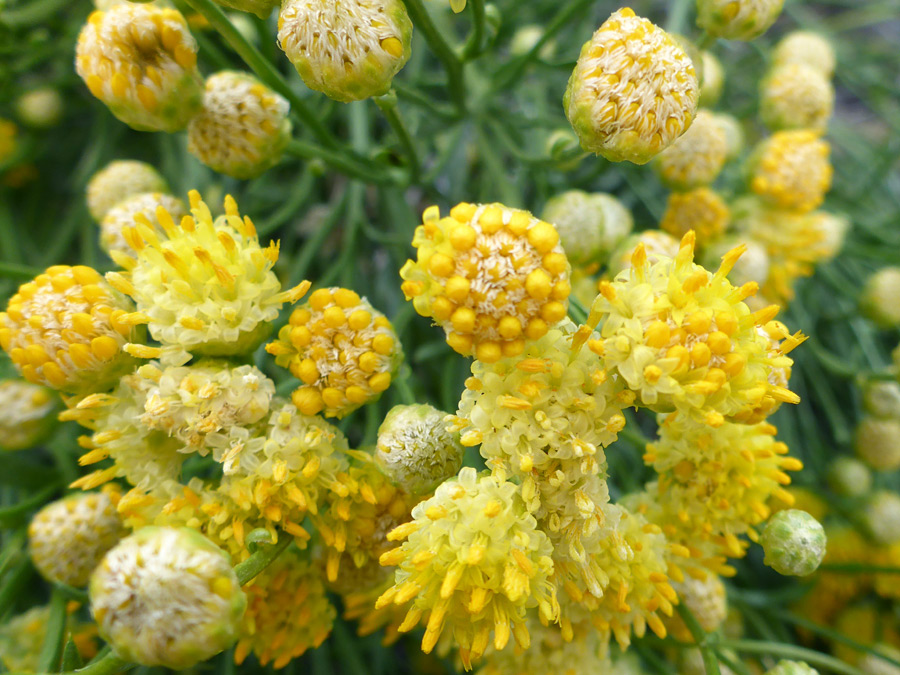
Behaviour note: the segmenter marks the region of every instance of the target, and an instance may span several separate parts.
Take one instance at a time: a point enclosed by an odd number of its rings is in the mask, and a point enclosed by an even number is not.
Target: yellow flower
[[[619,242],[630,233],[633,226],[633,218],[629,210],[613,195],[602,193],[589,193],[579,190],[568,190],[548,200],[542,213],[542,219],[554,225],[560,237],[560,242],[570,262],[575,265],[586,265],[606,258]]]
[[[789,63],[775,66],[760,83],[760,113],[762,121],[771,130],[800,129],[825,130],[832,113],[834,102],[834,89],[826,75],[813,66],[797,63]]]
[[[682,47],[667,33],[647,20],[637,16],[627,7],[612,14],[582,48],[577,64],[569,80],[563,103],[566,115],[580,139],[583,147],[612,161],[629,161],[643,165],[683,134],[691,124],[699,97],[700,89],[694,66]]]
[[[157,235],[162,234],[163,231],[156,218],[156,209],[161,206],[168,212],[174,221],[179,221],[188,213],[182,201],[170,195],[158,192],[142,192],[123,199],[107,210],[100,223],[100,247],[108,253],[114,250],[128,256],[132,251],[123,234],[125,229],[136,224],[135,216],[139,214],[150,223]]]
[[[17,368],[28,381],[70,393],[95,392],[110,388],[120,376],[134,368],[136,361],[122,350],[127,342],[141,342],[143,331],[134,326],[131,303],[108,285],[95,269],[84,266],[55,265],[22,286],[9,301],[6,312],[0,313],[0,345],[8,354]]]
[[[529,646],[529,635],[525,620],[527,608],[538,607],[544,621],[554,621],[558,613],[555,589],[550,579],[553,569],[550,542],[527,511],[515,485],[489,476],[479,477],[474,469],[467,467],[460,472],[458,479],[444,482],[432,498],[415,506],[412,521],[393,530],[387,537],[393,541],[407,539],[402,545],[380,556],[383,565],[398,565],[394,585],[377,600],[376,608],[413,602],[399,631],[410,631],[424,618],[427,627],[421,646],[424,652],[430,653],[442,635],[457,646],[466,669],[486,651],[493,630],[495,648],[501,650],[507,645],[511,631],[521,649]]]
[[[753,191],[773,207],[801,212],[811,211],[820,205],[831,184],[833,170],[829,161],[830,147],[827,141],[823,140],[815,130],[803,130],[780,131],[761,143],[756,150],[750,164],[750,186]]]
[[[361,638],[384,628],[382,646],[388,646],[396,642],[401,636],[399,628],[403,621],[407,612],[406,608],[392,604],[377,608],[375,604],[378,598],[389,588],[393,585],[393,575],[389,574],[390,578],[385,580],[381,583],[368,587],[362,586],[342,594],[341,598],[344,609],[343,619],[358,621],[357,633]],[[341,565],[342,570],[349,566]]]
[[[717,178],[725,163],[728,150],[727,138],[724,130],[714,114],[701,108],[697,113],[690,128],[657,156],[654,165],[663,183],[672,189],[687,190],[712,183]]]
[[[785,0],[697,0],[697,25],[711,36],[727,39],[749,41],[761,35],[773,24],[780,14]]]
[[[449,217],[441,218],[438,207],[430,207],[423,213],[423,224],[416,229],[413,245],[417,250],[417,261],[408,260],[399,273],[404,280],[401,287],[407,299],[412,299],[416,310],[420,315],[433,318],[445,330],[448,344],[460,354],[471,355],[488,364],[505,357],[522,354],[527,340],[536,340],[546,334],[549,327],[566,317],[570,267],[554,227],[524,211],[497,204],[480,205],[461,203],[451,209]]]
[[[638,246],[642,245],[648,260],[652,263],[656,262],[663,258],[673,258],[677,255],[679,248],[679,240],[664,231],[658,230],[645,230],[623,240],[610,257],[609,266],[607,273],[608,277],[616,277],[621,271],[632,268],[632,257]],[[597,296],[595,291],[593,297]]]
[[[599,339],[588,339],[588,346],[602,359],[605,369],[618,375],[637,396],[638,403],[658,412],[680,411],[687,416],[713,426],[719,426],[728,418],[750,414],[768,401],[799,402],[799,396],[768,379],[778,370],[790,367],[792,360],[785,355],[805,338],[799,332],[791,337],[779,323],[769,327],[779,308],[774,305],[752,313],[743,300],[757,292],[753,282],[736,289],[725,276],[743,251],[739,247],[725,255],[715,274],[693,263],[694,239],[692,232],[685,236],[675,260],[663,258],[650,265],[641,246],[632,257],[632,268],[619,274],[614,282],[602,282],[586,326],[579,330],[579,343],[589,338],[587,332],[602,320]],[[770,333],[759,331],[765,326],[784,340],[776,351],[770,348]]]
[[[794,31],[784,36],[776,45],[772,55],[773,63],[779,65],[798,63],[816,68],[824,75],[830,78],[833,74],[836,63],[836,58],[833,47],[829,41],[821,35],[813,32],[803,31]]]
[[[9,451],[26,449],[36,445],[46,438],[55,426],[54,412],[58,404],[58,399],[51,390],[20,380],[11,379],[0,381],[0,449]]]
[[[288,324],[280,329],[278,339],[266,345],[266,350],[275,356],[277,364],[288,369],[303,384],[292,393],[292,401],[303,414],[313,415],[323,411],[326,416],[341,418],[365,404],[375,401],[388,388],[403,356],[400,343],[388,319],[352,290],[334,287],[318,289],[310,295],[308,302],[293,311]]]
[[[29,553],[36,567],[46,579],[78,588],[87,586],[92,572],[106,553],[127,533],[115,507],[119,496],[117,490],[109,490],[105,493],[97,492],[76,494],[53,502],[42,508],[33,518],[28,528],[29,540]]]
[[[206,81],[202,110],[192,119],[188,127],[188,150],[202,162],[214,170],[239,179],[254,178],[278,162],[285,146],[290,138],[291,124],[288,118],[289,104],[285,99],[248,74],[232,71],[222,71],[209,77]]]
[[[306,85],[338,101],[347,102],[359,100],[386,93],[394,77],[409,59],[412,24],[401,0],[311,0],[286,0],[282,5],[278,21],[278,42]]]
[[[168,193],[169,189],[165,179],[151,165],[135,160],[118,160],[110,163],[93,175],[87,184],[86,197],[88,208],[92,217],[99,223],[116,204],[129,198],[144,193]]]
[[[688,231],[693,230],[701,247],[705,247],[722,234],[730,223],[730,211],[724,199],[715,191],[707,187],[701,187],[685,192],[673,192],[669,195],[666,210],[660,223],[661,229],[676,237],[683,237]]]
[[[152,4],[125,3],[113,5],[106,11],[97,10],[90,15],[79,36],[76,52],[76,70],[94,96],[102,101],[116,117],[136,130],[173,132],[184,128],[201,106],[202,81],[197,70],[197,45],[183,16],[177,10]]]
[[[292,550],[287,550],[245,587],[248,603],[234,655],[235,663],[240,666],[252,650],[263,667],[270,663],[276,669],[280,669],[309,649],[316,649],[330,634],[337,612],[328,599],[321,578],[309,563]]]
[[[260,246],[256,230],[249,217],[241,217],[234,199],[227,195],[224,201],[226,215],[214,218],[196,190],[189,192],[192,217],[185,217],[178,226],[164,208],[156,208],[156,218],[164,233],[160,236],[149,221],[140,214],[135,216],[136,225],[122,231],[136,258],[112,252],[113,259],[128,271],[107,273],[107,280],[116,288],[134,298],[142,321],[148,324],[151,337],[168,347],[198,355],[227,356],[248,354],[267,336],[283,302],[294,302],[304,295],[310,284],[306,282],[284,292],[272,269],[278,258],[278,244],[274,242],[264,249]],[[134,350],[140,356],[159,356],[160,350]]]

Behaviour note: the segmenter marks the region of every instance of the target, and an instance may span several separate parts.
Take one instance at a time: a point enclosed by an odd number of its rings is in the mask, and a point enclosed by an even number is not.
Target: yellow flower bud
[[[734,40],[749,41],[761,35],[773,24],[780,14],[785,0],[697,0],[697,25],[711,36]]]
[[[695,231],[700,246],[706,246],[722,234],[730,223],[730,210],[722,197],[716,192],[707,187],[701,187],[685,192],[673,192],[669,194],[666,210],[660,223],[661,229],[679,238],[691,230]]]
[[[184,203],[176,197],[158,192],[146,192],[132,195],[120,201],[113,207],[108,210],[100,223],[100,247],[108,253],[115,251],[129,256],[132,251],[123,234],[126,228],[134,227],[137,223],[136,216],[141,215],[157,234],[164,234],[156,216],[157,207],[162,207],[168,212],[174,221],[178,222],[188,213]]]
[[[807,31],[795,31],[786,35],[779,41],[774,50],[772,56],[774,65],[798,63],[816,68],[825,76],[830,78],[833,74],[836,63],[834,48],[828,40],[819,34]]]
[[[135,160],[118,160],[112,162],[94,174],[88,183],[86,194],[88,208],[94,220],[100,223],[111,208],[130,197],[144,193],[168,193],[169,189],[165,180],[151,165]]]
[[[760,83],[760,113],[762,120],[768,128],[774,131],[785,129],[805,129],[824,130],[832,113],[834,102],[834,89],[827,77],[815,67],[799,63],[789,63],[775,66]]]
[[[779,131],[759,145],[750,161],[750,189],[772,206],[802,212],[811,211],[821,204],[831,184],[833,170],[829,160],[830,146],[816,131],[805,130]]]
[[[705,110],[699,110],[691,127],[670,146],[658,155],[654,165],[663,183],[673,189],[686,190],[710,184],[717,178],[723,167],[727,156],[728,146],[724,130],[713,114]]]
[[[58,397],[49,389],[20,380],[11,379],[0,381],[0,449],[11,451],[29,448],[39,444],[54,429],[56,420],[53,414],[59,402]]]

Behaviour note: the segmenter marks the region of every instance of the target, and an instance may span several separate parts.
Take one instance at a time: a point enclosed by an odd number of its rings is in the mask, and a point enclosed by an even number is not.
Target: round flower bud
[[[188,150],[203,163],[218,172],[240,179],[249,179],[259,175],[279,161],[283,150],[290,138],[291,124],[288,118],[289,106],[287,100],[259,82],[255,77],[240,72],[224,71],[207,78],[202,110],[191,121],[188,127]]]
[[[614,196],[603,193],[588,193],[578,190],[570,190],[548,200],[542,214],[542,219],[554,225],[559,233],[561,244],[570,262],[576,265],[586,265],[608,255],[611,250],[631,231],[633,221],[630,211]]]
[[[725,163],[727,152],[727,140],[723,129],[713,114],[706,110],[699,110],[690,128],[667,148],[658,155],[654,165],[663,183],[672,189],[683,190],[710,184],[717,178]]]
[[[118,378],[134,368],[135,360],[122,350],[126,342],[139,342],[143,333],[128,320],[131,303],[107,285],[97,271],[90,267],[57,265],[19,287],[18,291],[9,301],[6,312],[0,313],[0,343],[26,380],[69,393],[96,392],[111,388]]]
[[[829,160],[830,146],[817,132],[810,130],[778,131],[759,145],[750,161],[750,188],[773,207],[801,212],[811,211],[820,205],[831,184],[833,170]]]
[[[511,55],[519,57],[528,53],[538,42],[543,36],[546,30],[542,25],[530,24],[517,29],[510,42],[509,49]],[[544,59],[551,59],[556,49],[556,43],[552,40],[548,40],[541,48],[538,53],[539,58]]]
[[[863,520],[867,529],[877,543],[888,546],[900,542],[900,495],[894,492],[886,490],[881,490],[874,493],[867,502],[863,514]]]
[[[856,430],[854,444],[856,454],[873,468],[882,471],[890,471],[900,468],[900,419],[882,419],[866,416],[859,423]]]
[[[267,345],[266,350],[276,357],[276,364],[286,368],[303,384],[291,394],[293,402],[303,415],[313,415],[323,411],[326,416],[341,418],[363,405],[378,399],[391,384],[393,376],[403,357],[401,345],[388,319],[352,290],[334,287],[315,290],[305,304],[294,310],[287,324],[279,330],[278,339]]]
[[[483,362],[494,362],[505,356],[522,354],[527,340],[537,340],[567,315],[570,267],[554,226],[533,216],[528,212],[496,203],[484,205],[460,203],[442,218],[437,207],[430,207],[423,213],[423,224],[416,229],[412,245],[417,249],[417,261],[408,260],[399,273],[404,280],[401,287],[406,298],[411,299],[419,315],[430,317],[444,329],[448,344],[461,355],[473,355]]]
[[[29,526],[29,551],[34,565],[47,580],[79,588],[87,586],[92,573],[105,555],[127,533],[114,504],[108,495],[100,492],[76,494],[48,504],[35,515]]]
[[[827,539],[823,528],[819,522],[807,512],[795,509],[788,509],[775,513],[768,522],[759,540],[765,552],[764,563],[782,575],[799,576],[809,575],[817,569],[825,554]]]
[[[446,414],[427,404],[415,405],[397,405],[390,410],[378,430],[375,458],[376,462],[393,482],[411,495],[418,495],[428,493],[445,480],[457,474],[462,465],[464,449],[459,440],[459,433],[446,431],[444,419]]]
[[[667,233],[660,230],[646,230],[624,239],[614,251],[610,257],[608,273],[609,277],[615,277],[622,271],[631,267],[632,257],[638,245],[643,245],[648,260],[652,263],[657,262],[662,258],[674,258],[679,249],[679,240]]]
[[[666,210],[660,223],[660,228],[679,239],[689,231],[694,230],[700,247],[704,247],[722,234],[730,221],[730,210],[722,197],[716,192],[707,187],[701,187],[685,192],[673,192],[669,194]]]
[[[51,87],[42,87],[23,93],[16,101],[16,113],[24,125],[38,129],[45,129],[55,126],[61,118],[63,110],[63,103],[62,98],[58,91]]]
[[[569,80],[563,102],[566,115],[580,139],[583,147],[612,161],[629,161],[642,165],[674,142],[691,125],[699,98],[700,88],[694,66],[685,51],[672,36],[628,8],[623,8],[612,14],[583,46],[575,68]]]
[[[775,66],[760,83],[760,114],[763,122],[770,130],[795,129],[805,129],[824,130],[833,111],[834,99],[834,89],[828,78],[819,70],[811,66],[796,63]]]
[[[833,491],[840,495],[848,497],[860,497],[868,493],[872,485],[872,474],[868,466],[863,462],[852,457],[843,456],[836,459],[832,462],[828,470],[828,481]]]
[[[703,259],[703,265],[708,268],[715,267],[724,255],[737,246],[743,245],[747,249],[729,273],[728,277],[735,286],[742,286],[749,282],[755,282],[762,285],[768,277],[770,265],[770,260],[765,247],[761,244],[744,236],[728,236],[717,241],[705,249]]]
[[[705,632],[714,632],[724,623],[728,613],[728,609],[725,586],[718,575],[701,569],[695,571],[696,577],[688,572],[681,582],[669,582],[677,594],[681,603],[688,608]],[[681,619],[675,615],[664,622],[673,637],[684,642],[694,642],[693,637],[687,627]]]
[[[177,10],[148,3],[142,4],[124,2],[113,6],[106,11],[96,10],[88,19],[79,36],[76,52],[76,70],[94,96],[102,101],[116,117],[136,130],[173,132],[184,128],[201,107],[202,81],[197,68],[197,46],[184,18]]]
[[[863,405],[866,411],[875,417],[885,419],[900,419],[900,383],[893,381],[868,381],[864,387],[863,392]]]
[[[294,302],[305,294],[310,284],[306,282],[284,292],[272,269],[278,258],[278,245],[273,242],[265,249],[260,246],[256,229],[249,217],[241,217],[236,203],[230,195],[224,199],[225,215],[214,219],[197,191],[189,192],[192,216],[176,224],[166,208],[157,207],[156,220],[164,233],[158,233],[151,222],[140,214],[135,215],[136,226],[124,229],[123,234],[135,258],[113,252],[112,258],[128,271],[107,273],[109,283],[135,300],[142,321],[148,324],[151,336],[165,346],[207,356],[230,356],[250,353],[266,338],[283,302]],[[161,350],[143,349],[139,355],[156,356]]]
[[[45,439],[54,428],[56,423],[54,412],[56,410],[58,401],[53,392],[43,387],[20,380],[1,380],[0,385],[0,449],[9,451],[26,449],[35,446]]]
[[[620,200],[611,194],[603,193],[591,193],[593,205],[604,212],[603,251],[603,257],[607,259],[612,252],[632,231],[634,223],[633,214]]]
[[[412,24],[401,0],[343,0],[339,3],[328,0],[284,0],[278,20],[278,42],[306,85],[338,101],[347,102],[359,100],[386,93],[389,89],[393,78],[405,64],[410,55]]]
[[[816,254],[819,260],[830,260],[839,253],[843,246],[847,234],[851,226],[848,216],[822,211],[816,211],[810,214],[809,224],[812,230],[818,234],[818,240],[815,246]]]
[[[816,33],[805,31],[795,31],[784,36],[775,47],[772,55],[773,63],[779,65],[798,63],[816,68],[824,75],[830,78],[833,74],[836,63],[836,58],[833,46],[827,39]]]
[[[114,250],[126,255],[131,255],[131,248],[128,244],[123,234],[125,228],[136,226],[135,216],[140,213],[151,225],[158,235],[164,233],[155,215],[157,207],[163,207],[171,216],[173,220],[180,221],[183,216],[187,215],[187,209],[181,200],[173,196],[158,192],[135,194],[124,199],[108,210],[100,224],[100,242],[101,248],[108,253]]]
[[[860,309],[863,314],[876,323],[879,327],[886,328],[900,327],[900,273],[900,267],[885,267],[868,277],[860,298]]]
[[[143,193],[168,193],[169,189],[165,180],[151,165],[135,160],[119,160],[112,162],[94,174],[88,183],[86,193],[88,209],[95,221],[100,223],[111,208],[128,198]]]
[[[760,36],[773,24],[780,14],[785,0],[697,0],[697,25],[712,37],[748,41]]]
[[[796,661],[781,660],[775,667],[766,671],[765,675],[819,675],[819,672],[804,662]]]
[[[745,134],[740,121],[731,114],[715,112],[714,116],[725,134],[727,148],[726,157],[726,161],[732,160],[738,157],[744,149],[745,143]]]
[[[721,97],[724,86],[725,71],[719,59],[710,51],[703,51],[701,55],[703,72],[701,82],[700,105],[709,108],[715,106]]]
[[[161,666],[177,670],[188,668],[227,649],[237,638],[247,599],[231,566],[229,556],[198,532],[189,528],[145,527],[123,540],[107,554],[95,571],[90,582],[91,611],[100,633],[120,658],[147,666]]]

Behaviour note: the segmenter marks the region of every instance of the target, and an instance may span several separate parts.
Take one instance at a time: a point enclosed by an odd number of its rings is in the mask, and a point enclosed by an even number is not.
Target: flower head
[[[459,440],[459,433],[446,430],[446,414],[427,404],[417,405],[397,405],[389,411],[378,431],[375,461],[394,483],[410,494],[419,495],[433,491],[438,484],[457,474],[462,465],[464,449]]]
[[[614,196],[603,193],[589,193],[579,190],[569,190],[548,200],[542,213],[542,219],[554,225],[560,237],[560,242],[570,262],[576,265],[586,265],[606,257],[619,242],[630,233],[633,225],[633,219],[629,210]]]
[[[58,401],[53,392],[46,388],[17,379],[0,380],[0,449],[12,451],[29,448],[39,444],[53,429],[56,423],[53,414],[57,407]]]
[[[711,36],[727,39],[749,41],[761,35],[773,24],[780,14],[785,0],[697,0],[697,25]]]
[[[872,471],[864,462],[856,458],[847,456],[839,456],[832,461],[828,469],[828,480],[829,486],[836,494],[847,497],[862,497],[870,491],[873,480]]]
[[[760,83],[760,116],[770,130],[795,129],[824,130],[832,113],[834,102],[834,89],[827,77],[822,71],[812,66],[799,63],[790,63],[775,66]]]
[[[630,8],[623,8],[612,14],[582,48],[577,64],[569,80],[563,103],[567,117],[581,140],[583,147],[612,161],[629,161],[643,165],[683,134],[691,124],[699,98],[700,88],[693,64],[684,50],[673,37],[646,19],[636,16]]]
[[[335,609],[328,599],[322,580],[313,566],[293,550],[287,550],[244,587],[248,601],[234,655],[235,661],[240,666],[250,652],[254,653],[263,667],[270,663],[278,670],[309,649],[316,649],[330,634],[336,614]]]
[[[135,216],[136,225],[123,233],[136,258],[113,254],[113,258],[126,269],[125,273],[108,273],[107,278],[113,286],[132,297],[153,338],[165,346],[207,356],[229,356],[249,353],[265,338],[283,302],[296,302],[310,286],[307,281],[285,292],[271,269],[278,258],[278,244],[273,242],[266,249],[260,246],[256,230],[249,217],[241,217],[234,199],[227,195],[224,202],[226,214],[214,219],[197,191],[190,191],[191,216],[186,216],[178,226],[165,208],[156,208],[156,218],[164,233],[160,236],[149,221],[139,214]],[[148,355],[160,353],[144,350]]]
[[[686,190],[710,184],[717,178],[725,163],[728,151],[727,139],[724,130],[714,114],[701,108],[697,113],[690,128],[657,156],[654,165],[663,183],[673,189]]]
[[[433,318],[445,330],[448,344],[461,355],[472,355],[484,362],[495,362],[502,357],[522,354],[527,340],[536,340],[546,334],[549,327],[566,317],[570,267],[554,227],[524,211],[499,204],[479,205],[462,203],[452,208],[449,216],[441,218],[438,207],[427,208],[423,216],[423,224],[416,229],[413,245],[417,250],[417,261],[408,260],[401,270],[402,290],[420,315]]]
[[[738,157],[744,149],[745,143],[745,133],[742,123],[734,116],[726,113],[718,112],[714,112],[714,117],[724,132],[726,137],[727,149],[726,161],[732,160]]]
[[[820,205],[831,184],[833,170],[829,161],[830,147],[827,141],[821,139],[816,131],[804,129],[777,132],[758,147],[751,162],[750,188],[773,207],[803,212],[810,211]]]
[[[48,504],[35,515],[29,526],[29,551],[35,566],[46,579],[78,588],[87,586],[92,572],[103,557],[126,533],[115,504],[118,494],[114,491],[76,494]]]
[[[137,130],[174,132],[184,128],[201,106],[202,81],[197,70],[197,45],[183,16],[177,10],[152,4],[119,3],[105,11],[97,10],[90,15],[79,36],[76,52],[76,70],[94,96],[102,101],[117,118]]]
[[[278,339],[266,346],[267,351],[275,356],[277,364],[288,369],[303,384],[292,393],[292,401],[303,414],[313,415],[323,411],[326,416],[339,418],[378,398],[389,386],[403,356],[400,343],[388,319],[352,290],[337,287],[318,289],[310,295],[308,302],[293,311],[288,324],[279,331]]]
[[[282,6],[278,21],[278,42],[308,87],[339,101],[348,102],[386,93],[393,78],[410,57],[412,24],[401,0],[349,0],[338,2],[327,0],[286,0]]]
[[[818,260],[825,261],[830,260],[836,256],[841,250],[851,225],[849,218],[845,215],[819,210],[810,214],[810,227],[818,233],[818,242],[815,248],[815,253]]]
[[[26,92],[18,97],[15,104],[17,113],[24,124],[33,128],[43,129],[55,126],[62,116],[64,106],[62,96],[54,87],[39,87]]]
[[[864,525],[876,543],[888,546],[900,544],[900,494],[889,490],[879,490],[869,496],[863,511],[862,518]]]
[[[291,124],[288,118],[289,106],[287,100],[264,85],[251,75],[234,71],[223,71],[209,77],[206,81],[202,110],[192,119],[188,127],[188,150],[202,162],[214,170],[239,179],[249,179],[257,176],[278,162],[285,146],[290,138]]]
[[[50,605],[32,607],[23,613],[7,619],[0,627],[0,661],[9,672],[30,673],[40,672],[42,660],[42,646],[47,636],[51,613]],[[89,660],[97,654],[96,633],[96,626],[91,623],[85,624],[75,621],[70,615],[65,623],[70,637],[82,659]]]
[[[120,376],[134,368],[135,360],[122,349],[127,342],[141,342],[143,332],[131,320],[131,303],[107,284],[95,269],[84,266],[55,265],[22,286],[9,301],[6,312],[0,313],[0,343],[26,380],[70,393],[77,393],[102,391],[112,386]]]
[[[143,193],[168,193],[169,189],[165,179],[151,165],[135,160],[118,160],[110,163],[93,175],[87,185],[86,196],[88,208],[92,217],[99,223],[111,208],[128,198]]]
[[[736,289],[725,276],[742,253],[741,247],[727,253],[715,274],[693,263],[693,234],[685,235],[675,260],[663,258],[651,265],[640,246],[632,258],[632,268],[619,274],[614,282],[602,282],[586,327],[596,326],[602,319],[601,338],[588,340],[589,348],[601,357],[607,370],[617,373],[638,396],[637,402],[658,412],[677,410],[697,420],[717,427],[728,417],[747,415],[769,401],[800,401],[796,394],[768,380],[777,369],[789,368],[792,362],[785,354],[805,339],[799,332],[791,337],[781,324],[770,324],[779,310],[775,305],[752,313],[743,300],[757,291],[754,283]],[[772,331],[784,340],[776,351],[770,348]]]
[[[865,416],[857,426],[854,443],[856,454],[873,468],[882,471],[892,471],[900,467],[900,420],[896,418],[881,419],[871,416]]]
[[[882,328],[889,328],[900,327],[900,303],[897,302],[897,298],[900,293],[900,267],[891,266],[882,268],[870,276],[867,280],[860,299],[860,308],[863,314],[869,318]]]
[[[817,569],[825,554],[827,537],[822,526],[812,515],[800,510],[789,509],[778,512],[768,521],[760,539],[765,553],[765,564],[782,575],[807,576]]]
[[[126,197],[106,212],[100,223],[100,246],[108,253],[114,250],[125,255],[130,255],[132,251],[123,234],[126,227],[135,227],[137,214],[142,214],[142,220],[146,220],[157,234],[162,234],[162,229],[156,217],[156,209],[161,206],[169,213],[173,220],[179,221],[188,213],[182,201],[170,195],[158,192],[143,192]]]
[[[485,652],[493,630],[495,648],[501,650],[507,645],[511,631],[521,648],[528,648],[529,638],[525,617],[527,608],[538,607],[545,621],[554,621],[558,612],[554,587],[550,579],[553,570],[550,542],[527,511],[515,485],[489,476],[479,477],[473,468],[463,468],[457,480],[443,482],[432,498],[421,503],[413,510],[413,521],[402,525],[388,535],[392,541],[407,539],[401,546],[382,555],[381,564],[398,566],[394,585],[379,598],[376,607],[413,602],[400,631],[408,632],[424,618],[427,625],[421,648],[429,654],[443,633],[459,646],[461,659],[467,668]]]
[[[774,64],[779,65],[798,63],[817,68],[824,75],[830,78],[833,74],[836,63],[836,58],[833,46],[826,38],[819,34],[807,31],[794,31],[784,36],[776,45],[772,56]]]
[[[743,245],[747,249],[728,274],[729,278],[734,285],[739,287],[749,282],[754,282],[760,285],[765,283],[769,275],[770,262],[766,247],[762,244],[744,235],[728,235],[717,239],[704,248],[702,259],[702,264],[708,268],[715,267],[730,250]]]
[[[700,246],[704,247],[716,239],[724,232],[730,221],[730,211],[725,201],[718,193],[707,187],[701,187],[685,192],[673,192],[669,194],[666,210],[660,223],[660,228],[676,237],[681,238],[691,230],[695,232]]]
[[[226,649],[235,641],[247,601],[229,561],[228,555],[194,530],[183,528],[146,527],[123,540],[107,554],[94,573],[90,585],[91,610],[102,635],[121,658],[150,666],[159,665],[177,670],[187,668]]]
[[[891,418],[900,420],[900,382],[894,381],[883,381],[871,380],[864,385],[863,392],[863,406],[866,412],[875,417],[884,419]]]

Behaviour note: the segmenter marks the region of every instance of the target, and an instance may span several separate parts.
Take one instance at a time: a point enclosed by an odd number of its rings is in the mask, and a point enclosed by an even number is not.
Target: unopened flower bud
[[[554,225],[559,233],[561,244],[569,260],[575,265],[585,265],[600,259],[604,254],[608,255],[609,251],[608,241],[614,238],[613,230],[618,224],[614,221],[609,224],[611,232],[607,233],[607,213],[610,209],[604,208],[606,202],[603,198],[597,199],[599,195],[591,194],[578,190],[569,190],[548,200],[542,213],[542,219]],[[627,217],[627,230],[631,227],[631,214],[626,211]],[[618,226],[622,227],[621,222],[626,219],[620,219]]]
[[[730,220],[730,211],[724,199],[716,191],[704,186],[685,192],[671,192],[668,198],[666,210],[660,223],[660,228],[677,238],[683,237],[688,231],[693,230],[696,234],[698,245],[704,247],[721,235],[725,230]]]
[[[863,389],[863,405],[867,412],[875,417],[885,419],[895,419],[900,420],[900,383],[893,381],[869,381]]]
[[[819,69],[822,74],[830,78],[833,74],[836,63],[836,58],[833,46],[827,39],[816,33],[805,31],[795,31],[784,36],[777,44],[772,55],[773,63],[777,65],[799,63]]]
[[[686,606],[705,632],[715,632],[725,620],[728,610],[725,586],[718,575],[698,569],[696,577],[686,573],[682,582],[670,582],[672,587],[678,595],[680,602]],[[676,616],[665,621],[667,627],[676,639],[686,642],[694,642],[693,637],[684,622]]]
[[[89,212],[96,222],[100,223],[111,208],[128,198],[143,193],[168,193],[169,189],[166,181],[151,165],[135,160],[119,160],[112,162],[92,176],[87,186],[87,203]]]
[[[895,492],[887,490],[880,490],[873,494],[868,501],[864,509],[863,518],[866,527],[876,542],[888,546],[900,542],[900,496]]]
[[[804,662],[796,661],[780,660],[777,665],[766,672],[765,675],[819,675],[819,672]]]
[[[136,194],[126,198],[107,211],[100,224],[100,242],[101,248],[108,253],[115,251],[131,256],[132,251],[123,234],[126,228],[134,227],[136,223],[135,217],[139,214],[148,221],[157,233],[162,234],[163,230],[156,217],[156,209],[161,206],[168,212],[175,221],[180,221],[183,216],[187,215],[187,210],[184,203],[179,199],[171,195],[158,192]]]
[[[804,130],[778,131],[759,145],[750,161],[750,186],[752,191],[764,199],[770,206],[801,212],[810,211],[820,205],[831,184],[833,170],[829,160],[830,147],[827,141],[821,139],[818,131]]]
[[[91,610],[101,634],[119,657],[147,666],[161,666],[177,670],[188,668],[227,649],[236,640],[247,601],[226,553],[196,531],[188,528],[146,527],[123,540],[107,554],[92,576],[90,586]]]
[[[892,328],[900,326],[900,271],[900,267],[885,267],[870,276],[867,280],[860,299],[860,308],[863,314],[869,318],[882,328]]]
[[[892,663],[888,662],[884,657],[890,658],[896,661],[900,661],[900,650],[892,645],[884,643],[877,643],[872,646],[872,650],[876,653],[868,653],[861,655],[856,667],[866,675],[900,675],[900,668]]]
[[[43,129],[55,126],[61,118],[63,110],[63,103],[62,98],[58,91],[51,87],[41,87],[24,93],[16,100],[16,111],[23,124],[36,129]]]
[[[54,413],[58,402],[56,395],[49,389],[21,380],[14,379],[0,381],[0,449],[10,451],[30,448],[41,442],[55,428],[56,420]]]
[[[792,63],[774,67],[760,83],[760,114],[763,122],[770,130],[795,129],[806,129],[824,130],[832,113],[834,102],[834,90],[830,81],[820,70],[804,64]]]
[[[711,36],[726,39],[748,41],[760,36],[773,24],[780,14],[785,0],[697,0],[697,25]]]
[[[427,404],[417,405],[397,405],[389,411],[378,431],[375,460],[380,467],[396,485],[413,496],[428,493],[445,480],[457,474],[462,465],[464,449],[459,440],[459,433],[446,431],[444,421],[446,414]]]
[[[861,420],[856,430],[854,443],[856,454],[874,469],[884,471],[891,471],[900,467],[900,419],[893,418],[881,419],[866,416]]]
[[[691,127],[669,147],[659,154],[654,165],[663,183],[672,189],[683,190],[710,184],[717,178],[725,163],[728,147],[724,130],[712,112],[701,109],[697,114]]]
[[[818,240],[815,245],[816,254],[819,260],[827,261],[835,257],[841,250],[851,225],[849,218],[842,214],[836,214],[820,210],[810,214],[809,225],[818,235]]]
[[[826,546],[826,536],[823,528],[817,520],[807,512],[795,509],[790,509],[777,512],[771,517],[764,530],[760,540],[765,552],[764,563],[782,575],[805,576],[816,570],[824,557]]]
[[[651,263],[657,262],[662,258],[674,258],[679,249],[679,240],[667,233],[660,230],[646,230],[624,238],[610,256],[608,276],[614,277],[623,270],[631,267],[631,257],[639,244],[643,245],[647,255],[647,260]]]
[[[844,456],[836,459],[832,462],[828,470],[828,480],[831,487],[837,494],[849,497],[858,497],[867,494],[872,484],[872,474],[868,466],[863,462],[856,458]]]

